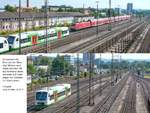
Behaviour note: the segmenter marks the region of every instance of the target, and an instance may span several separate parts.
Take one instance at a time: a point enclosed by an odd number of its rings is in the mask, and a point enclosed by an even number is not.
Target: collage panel
[[[141,1],[133,0],[71,0],[6,0],[1,0],[0,9],[0,101],[1,107],[0,112],[5,113],[150,113],[150,42],[149,38],[150,34],[150,17],[149,0],[143,0]]]
[[[149,107],[150,75],[150,54],[130,54],[108,53],[49,53],[47,54],[32,54],[28,55],[27,60],[28,77],[27,92],[27,112],[30,113],[77,113],[75,112],[84,113],[103,113],[104,111],[108,113],[123,113],[127,111],[126,113],[149,113]]]
[[[81,53],[85,52],[102,53],[108,52],[121,53],[147,53],[150,51],[149,48],[150,43],[149,38],[149,10],[142,10],[136,9],[137,5],[133,2],[126,1],[125,3],[121,0],[116,1],[110,0],[102,3],[106,5],[101,7],[101,1],[92,2],[83,0],[83,4],[73,5],[81,2],[78,0],[70,2],[67,0],[59,5],[51,5],[51,1],[47,0],[38,0],[40,1],[32,0],[12,0],[9,5],[9,0],[6,0],[0,10],[0,54],[9,55],[23,54],[25,55],[29,53]],[[67,5],[67,3],[72,3],[71,5]],[[120,7],[122,3],[124,7]],[[57,3],[57,0],[55,2]]]

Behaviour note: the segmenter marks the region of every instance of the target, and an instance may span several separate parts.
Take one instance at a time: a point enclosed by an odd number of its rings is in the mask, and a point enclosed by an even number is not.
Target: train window
[[[47,100],[47,92],[37,92],[36,95],[36,100]]]
[[[64,30],[66,31],[62,31],[62,34],[67,34],[68,32],[68,30]]]
[[[24,38],[26,39],[21,39],[21,43],[23,44],[24,43],[30,42],[31,41],[30,38]]]
[[[50,95],[50,100],[53,100],[54,99],[54,95]]]
[[[39,36],[38,40],[42,40],[46,38],[45,37],[44,35],[40,36]]]
[[[56,37],[57,35],[57,33],[52,33],[54,34],[50,34],[50,37]]]
[[[65,95],[65,91],[58,93],[58,97]]]
[[[19,38],[17,38],[16,41],[19,41]]]
[[[9,44],[13,44],[13,43],[15,39],[15,37],[13,36],[8,36],[8,40],[7,38]]]
[[[0,43],[0,48],[3,48],[3,43]]]
[[[7,44],[7,41],[5,39],[4,43]]]

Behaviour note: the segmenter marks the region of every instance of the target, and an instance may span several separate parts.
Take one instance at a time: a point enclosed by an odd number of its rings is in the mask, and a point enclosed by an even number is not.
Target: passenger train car
[[[91,20],[86,22],[82,22],[76,23],[71,26],[71,30],[79,30],[87,28],[92,27],[99,25],[109,24],[110,22],[113,23],[114,22],[126,20],[130,18],[130,16],[128,15],[124,16],[120,16],[112,17],[110,19],[108,18],[103,18],[96,20],[98,19]]]
[[[9,51],[9,45],[7,39],[4,37],[0,37],[0,53]]]
[[[65,98],[70,95],[71,95],[71,84],[57,84],[57,85],[50,87],[46,87],[40,90],[36,91],[35,96],[35,105],[49,105],[61,100]]]
[[[21,47],[25,47],[34,45],[39,44],[45,42],[46,36],[46,31],[44,30],[40,30],[38,31],[33,31],[21,33]],[[55,27],[57,28],[48,29],[48,41],[57,40],[65,37],[69,35],[69,31],[68,27]],[[19,34],[13,34],[15,35],[11,35],[7,37],[10,49],[13,50],[11,49],[15,49],[19,48]]]

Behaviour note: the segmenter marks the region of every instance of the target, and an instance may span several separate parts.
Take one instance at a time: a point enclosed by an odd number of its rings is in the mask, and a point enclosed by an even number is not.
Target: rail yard
[[[109,80],[111,79],[102,80],[101,86],[99,86],[99,80],[95,81],[96,80],[92,81],[92,87],[91,85],[92,93],[90,96],[88,93],[88,87],[89,89],[88,81],[85,80],[85,82],[81,82],[80,87],[80,104],[81,113],[140,113],[142,112],[137,110],[141,109],[143,110],[142,113],[149,113],[149,94],[150,86],[149,88],[150,83],[148,79],[139,78],[132,73],[128,72],[121,77],[123,78],[119,78],[117,82],[113,81],[114,83],[113,86]],[[62,101],[56,103],[56,104],[43,108],[39,108],[33,107],[34,105],[33,98],[35,97],[28,97],[28,112],[31,113],[37,112],[38,113],[75,113],[77,104],[76,95],[77,91],[76,90],[76,84],[72,84],[72,95]],[[139,96],[136,91],[138,87],[142,94],[139,98]],[[142,107],[137,109],[138,103],[140,103],[140,107]],[[101,87],[102,93],[100,94],[99,88]],[[89,104],[89,95],[91,99]],[[137,99],[141,99],[141,101],[137,101]],[[122,91],[126,89],[126,91]],[[117,104],[118,106],[114,105]],[[135,96],[138,95],[137,97]],[[32,101],[30,100],[33,99]]]
[[[112,21],[111,25],[113,30],[109,31],[108,28],[110,22],[106,22],[97,26],[87,27],[73,31],[68,34],[64,34],[65,38],[61,38],[62,35],[60,33],[60,39],[58,36],[58,40],[49,41],[47,42],[43,40],[41,44],[37,44],[37,42],[34,42],[34,44],[27,47],[22,47],[21,50],[22,54],[35,53],[42,53],[46,52],[57,53],[55,52],[62,53],[66,53],[87,52],[102,52],[129,53],[136,53],[144,51],[148,51],[149,45],[148,37],[149,29],[149,15],[141,20],[139,18],[133,17],[131,18],[133,19],[126,19],[118,21]],[[18,54],[18,50],[19,49],[4,53],[5,54]],[[55,28],[58,29],[67,29],[65,28]],[[43,32],[44,34],[44,31],[40,31],[38,32]],[[38,37],[37,35],[36,37],[32,37],[34,38]],[[40,40],[42,39],[37,39]],[[33,40],[36,41],[38,40]]]
[[[55,81],[48,82],[42,85],[36,85],[31,88],[33,89],[28,88],[27,99],[27,109],[28,113],[77,113],[75,112],[82,113],[149,113],[150,111],[149,107],[150,105],[149,99],[150,95],[150,87],[149,71],[146,69],[149,69],[149,58],[147,61],[146,55],[142,55],[141,58],[145,58],[145,61],[139,60],[122,60],[121,62],[120,56],[125,58],[125,54],[116,54],[112,53],[110,54],[102,53],[104,54],[84,53],[90,55],[89,64],[82,64],[82,61],[78,62],[79,59],[77,57],[77,64],[74,66],[77,66],[77,75],[75,76],[71,76],[65,77],[65,74],[63,79],[53,80]],[[72,86],[68,89],[67,87],[60,93],[57,87],[62,87],[66,84],[70,84]],[[141,57],[137,54],[128,54],[126,55],[132,57],[130,58]],[[44,96],[44,92],[48,92],[46,91],[53,92],[48,94],[48,98]],[[96,56],[94,57],[98,59],[96,64],[94,58],[91,56]],[[79,68],[83,68],[83,65],[85,65],[84,69],[80,70]],[[106,56],[110,61],[105,60]],[[101,66],[97,69],[93,67]],[[48,105],[48,101],[53,102]],[[101,63],[105,61],[106,65]],[[65,95],[66,96],[60,99],[59,98]],[[104,66],[108,69],[104,69],[103,65]],[[40,95],[37,95],[37,92],[40,93]],[[83,53],[83,60],[85,55]]]

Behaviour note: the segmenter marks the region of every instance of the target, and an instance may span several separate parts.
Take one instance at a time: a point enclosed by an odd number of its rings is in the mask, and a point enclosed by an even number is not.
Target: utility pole
[[[76,109],[77,113],[80,113],[80,95],[79,84],[80,86],[79,81],[80,76],[79,73],[80,68],[79,57],[79,53],[77,53],[77,105]]]
[[[96,1],[97,5],[97,25],[96,29],[97,28],[96,33],[97,39],[98,37],[98,24],[99,14],[98,5],[99,1]]]
[[[111,31],[112,30],[111,21],[111,0],[109,0],[109,22],[108,27],[108,31]]]
[[[45,52],[46,53],[48,53],[48,10],[47,12],[48,8],[48,0],[45,0],[45,24],[46,30],[45,28],[46,32],[46,36],[45,34],[46,38],[45,36],[46,42],[45,47],[46,45],[45,49],[46,47]]]
[[[101,57],[101,53],[100,53],[99,66],[100,71],[99,69],[100,73],[99,71],[99,94],[101,97],[102,93],[102,73],[101,68],[102,70]]]
[[[112,51],[111,55],[112,54],[111,67],[111,86],[114,86],[114,63],[113,65],[114,61],[114,55]]]
[[[92,61],[93,57],[92,59],[93,53],[88,53],[88,54],[90,58],[89,67],[89,105],[91,105],[89,106],[94,105],[94,97],[93,99],[94,95],[93,96],[94,91],[93,93],[94,89],[92,92],[92,86],[93,88],[92,81],[92,76],[93,68],[92,70],[93,62]]]
[[[21,54],[21,0],[19,0],[19,54]]]
[[[120,72],[119,75],[120,73],[120,79],[121,77],[121,72],[122,68],[121,61],[121,57],[120,55],[120,59],[119,63],[120,61],[119,65],[120,64],[119,68]]]

